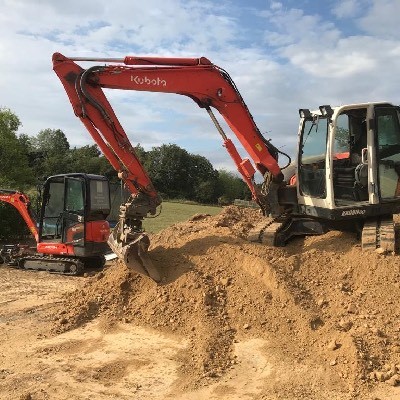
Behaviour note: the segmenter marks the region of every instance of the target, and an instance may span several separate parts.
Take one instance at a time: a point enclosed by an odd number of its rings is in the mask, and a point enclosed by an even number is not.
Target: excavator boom
[[[37,224],[30,210],[30,201],[27,195],[18,191],[14,190],[4,189],[0,189],[0,201],[7,203],[11,205],[16,208],[24,220],[30,231],[34,237],[37,243],[38,241],[38,233]]]
[[[185,58],[127,57],[121,59],[68,58],[56,52],[53,56],[53,68],[63,84],[76,114],[86,126],[96,142],[117,171],[121,166],[117,160],[131,164],[125,167],[131,175],[129,179],[135,177],[141,191],[145,191],[155,196],[155,192],[143,167],[132,161],[138,159],[130,154],[126,156],[123,150],[130,143],[111,106],[104,94],[102,88],[153,92],[172,93],[184,95],[192,99],[201,107],[209,111],[211,107],[217,109],[250,156],[262,174],[268,170],[278,180],[282,180],[281,169],[277,161],[277,149],[262,136],[237,88],[227,72],[213,64],[206,58],[191,59]],[[95,66],[85,70],[73,61],[124,62],[124,65]],[[242,175],[251,180],[254,171],[246,168],[249,164],[241,165],[235,153],[234,161]],[[224,135],[224,144],[230,140]],[[112,147],[112,155],[107,145]],[[250,184],[252,193],[254,185]],[[230,154],[232,146],[228,150]]]
[[[223,140],[223,144],[252,193],[253,198],[263,209],[264,213],[268,212],[269,202],[254,182],[254,175],[257,170],[270,181],[278,184],[283,181],[283,175],[277,160],[279,151],[263,137],[236,86],[228,73],[205,58],[180,58],[136,57],[128,56],[122,59],[86,58],[68,58],[56,52],[53,56],[53,69],[61,81],[72,105],[75,115],[80,119],[102,151],[132,194],[131,199],[121,207],[120,220],[110,237],[109,243],[115,253],[126,261],[135,260],[131,268],[151,276],[153,268],[146,256],[149,241],[142,229],[141,223],[148,213],[154,215],[161,200],[146,171],[140,162],[125,132],[104,93],[102,89],[116,89],[180,94],[190,98],[200,107],[206,109]],[[255,166],[247,159],[242,159],[233,143],[227,136],[211,110],[216,109],[222,116],[232,131],[250,156]],[[78,65],[78,61],[106,62],[106,65],[98,65],[85,69]],[[270,201],[277,201],[277,197],[270,197]],[[158,281],[159,275],[152,278]]]

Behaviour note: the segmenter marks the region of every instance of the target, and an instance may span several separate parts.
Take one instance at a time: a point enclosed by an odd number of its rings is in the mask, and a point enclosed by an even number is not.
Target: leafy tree
[[[31,153],[33,149],[32,142],[32,138],[26,134],[20,134],[18,140],[19,138],[20,145],[27,157],[29,158],[29,154]]]
[[[95,144],[93,145],[88,145],[78,148],[73,148],[70,152],[70,166],[71,172],[83,172],[93,174],[105,175],[111,180],[117,180],[117,172],[113,168],[106,158],[102,155],[97,145]]]
[[[152,180],[154,185],[160,193],[165,194],[174,198],[187,198],[187,194],[191,192],[190,161],[190,156],[188,152],[176,145],[170,144],[158,147],[154,147],[151,151],[147,152],[147,158],[145,162],[145,166]]]
[[[31,139],[32,151],[35,155],[34,158],[36,162],[34,169],[36,176],[49,176],[51,175],[72,172],[69,158],[70,152],[70,145],[63,131],[59,129],[53,129],[47,128],[39,132],[37,136]]]
[[[193,200],[194,200],[200,203],[216,204],[217,202],[217,195],[218,191],[217,184],[217,180],[206,180],[208,181],[203,181],[199,182],[196,188]]]
[[[35,148],[34,144],[35,138],[22,133],[19,137],[19,141],[28,160],[28,164],[31,169],[32,173],[36,179],[43,178],[43,166],[42,168],[44,162],[45,156],[44,152]]]
[[[236,199],[251,200],[251,193],[245,182],[240,178],[233,173],[225,170],[219,170],[218,182],[219,194],[220,197],[223,196],[226,203],[232,203]]]
[[[4,108],[0,108],[0,188],[9,189],[24,189],[33,182],[33,176],[29,168],[27,155],[22,141],[20,141],[17,135],[17,131],[21,124],[19,119],[11,110]],[[18,236],[28,234],[28,231],[22,218],[14,207],[6,203],[0,202],[0,238],[10,237],[10,235]]]
[[[134,150],[141,163],[144,165],[146,163],[147,157],[147,153],[143,147],[139,144],[136,145],[138,146],[135,146]]]
[[[4,188],[8,188],[12,187],[20,189],[33,182],[33,176],[29,168],[27,155],[24,147],[17,135],[17,131],[21,124],[19,119],[11,110],[4,108],[0,108],[0,187]]]
[[[218,173],[209,161],[205,157],[198,155],[191,155],[190,170],[190,177],[193,183],[191,196],[193,200],[203,203],[215,203],[218,196]]]
[[[47,154],[47,155],[66,154],[70,148],[69,143],[63,131],[59,129],[54,129],[46,128],[48,129],[41,130],[38,134],[33,140],[33,144],[36,148],[41,150]]]
[[[143,151],[139,152],[141,158],[144,158],[144,166],[148,172],[151,179],[159,192],[172,198],[182,198],[207,203],[216,202],[218,173],[206,158],[198,155],[193,155],[178,146],[173,144],[154,147],[151,151],[143,153]]]

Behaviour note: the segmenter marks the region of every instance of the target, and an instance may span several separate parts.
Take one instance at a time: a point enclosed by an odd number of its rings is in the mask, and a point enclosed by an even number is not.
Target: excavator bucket
[[[118,234],[119,230],[117,225],[110,234],[108,241],[109,246],[118,257],[119,259],[123,260],[127,267],[143,275],[152,279],[156,282],[160,282],[161,278],[160,274],[149,257],[148,250],[150,243],[149,237],[144,233],[138,233],[136,238],[135,238],[130,242],[124,245],[118,238]]]

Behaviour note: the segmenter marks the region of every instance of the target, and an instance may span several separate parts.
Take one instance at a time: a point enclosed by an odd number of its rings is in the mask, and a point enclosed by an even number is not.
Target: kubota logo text
[[[158,86],[167,86],[167,84],[166,80],[159,78],[159,77],[151,79],[146,76],[142,77],[136,76],[131,75],[131,81],[134,82],[139,85]]]

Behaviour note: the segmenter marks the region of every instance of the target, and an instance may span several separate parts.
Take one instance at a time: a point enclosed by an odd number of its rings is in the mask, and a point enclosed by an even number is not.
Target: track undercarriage
[[[104,266],[104,257],[96,257],[88,258],[87,260],[75,257],[50,256],[38,254],[26,247],[18,245],[5,245],[0,251],[0,264],[6,264],[14,268],[20,269],[44,271],[66,275],[80,275],[84,272],[86,262],[88,267],[96,268]]]
[[[396,252],[396,231],[395,224],[392,218],[386,217],[365,222],[362,232],[362,247],[363,251],[374,250],[381,249],[377,251],[386,252]]]
[[[81,275],[84,270],[84,263],[80,260],[76,258],[64,258],[55,256],[51,257],[35,255],[33,256],[29,256],[23,257],[18,260],[18,268],[22,269],[35,270],[46,271],[68,275]]]
[[[319,235],[335,229],[335,225],[316,219],[304,217],[297,217],[281,215],[280,217],[267,219],[255,226],[248,234],[248,240],[252,242],[257,242],[272,246],[283,247],[294,237],[298,236]],[[359,222],[354,222],[353,226],[343,230],[351,230],[357,232],[361,237],[361,246],[363,251],[376,251],[384,253],[396,253],[396,227],[392,216],[379,217],[365,221],[362,227],[360,228]]]

